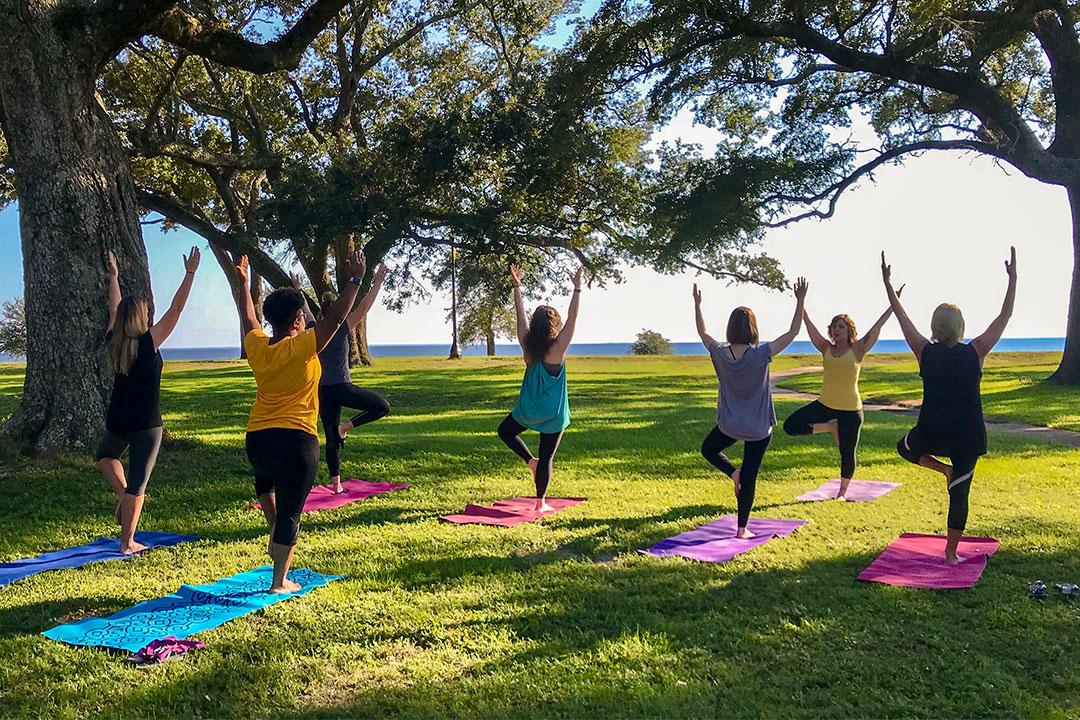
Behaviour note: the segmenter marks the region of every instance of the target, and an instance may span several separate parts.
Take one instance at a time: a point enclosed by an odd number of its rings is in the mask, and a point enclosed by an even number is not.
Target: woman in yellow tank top
[[[846,493],[856,467],[856,451],[863,422],[862,404],[858,386],[862,359],[876,342],[881,329],[892,313],[891,307],[884,312],[864,338],[858,338],[854,321],[846,314],[836,315],[828,326],[829,339],[824,338],[804,311],[803,319],[811,340],[823,356],[823,380],[819,399],[796,410],[784,423],[784,430],[789,435],[807,435],[815,433],[831,433],[840,449],[841,461],[841,481],[837,499],[846,499]]]

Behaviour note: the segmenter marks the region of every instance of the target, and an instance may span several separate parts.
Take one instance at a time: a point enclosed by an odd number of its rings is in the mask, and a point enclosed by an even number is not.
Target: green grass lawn
[[[1068,388],[1047,382],[1046,378],[1055,370],[1061,357],[1061,353],[992,353],[987,357],[982,384],[984,411],[988,418],[1080,431],[1080,388]],[[922,386],[917,364],[912,355],[886,354],[868,357],[861,373],[860,388],[864,401],[876,402],[921,400]],[[818,393],[821,384],[820,371],[777,380],[778,386],[810,393]],[[802,356],[806,365],[820,366],[820,356]]]
[[[823,438],[775,438],[758,485],[758,514],[811,521],[796,533],[721,565],[640,556],[636,550],[735,510],[729,481],[704,462],[697,450],[714,419],[716,382],[706,358],[570,359],[572,421],[557,457],[552,495],[590,497],[588,502],[541,522],[506,528],[442,524],[437,515],[531,490],[526,468],[496,438],[495,427],[514,402],[521,369],[513,360],[387,360],[355,374],[361,384],[384,393],[395,409],[390,417],[353,435],[345,449],[345,474],[412,483],[413,488],[305,518],[295,565],[348,578],[199,635],[208,649],[186,661],[144,670],[130,668],[119,652],[63,646],[38,634],[57,623],[114,612],[148,599],[264,564],[266,534],[259,513],[247,508],[253,488],[243,447],[243,424],[255,391],[248,368],[240,363],[169,363],[161,403],[175,441],[164,448],[149,489],[143,528],[199,534],[204,540],[118,562],[42,574],[0,589],[0,715],[12,717],[288,717],[374,716],[565,717],[756,717],[915,716],[1080,717],[1080,603],[1029,601],[1024,594],[1030,580],[1080,582],[1080,503],[1076,502],[1080,451],[996,433],[975,475],[969,533],[997,537],[1003,544],[974,590],[936,592],[858,583],[855,575],[901,532],[942,532],[946,497],[941,479],[900,460],[892,449],[911,419],[871,412],[864,429],[858,477],[905,483],[874,504],[794,504],[794,496],[834,476],[839,457]],[[0,562],[113,535],[111,494],[87,455],[57,460],[0,459]],[[0,417],[13,408],[22,369],[0,365]],[[892,365],[867,371],[866,389],[887,393]],[[1020,371],[1036,373],[1050,363],[1028,358]],[[776,406],[782,420],[797,404],[783,399]],[[806,358],[784,358],[777,367],[804,365]]]

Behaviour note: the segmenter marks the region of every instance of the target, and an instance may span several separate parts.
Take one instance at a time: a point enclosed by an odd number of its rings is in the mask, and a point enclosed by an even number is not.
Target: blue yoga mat
[[[70,548],[45,553],[36,557],[0,563],[0,587],[15,581],[44,571],[80,567],[87,564],[101,561],[127,559],[135,556],[122,554],[119,549],[119,540],[114,538],[100,538],[94,542]],[[173,546],[184,542],[197,540],[198,536],[158,532],[136,532],[134,539],[148,547],[146,548]]]
[[[267,592],[272,580],[272,567],[265,566],[199,586],[184,585],[175,593],[156,599],[143,602],[106,618],[90,618],[53,628],[42,633],[46,637],[74,645],[109,647],[135,652],[154,640],[170,636],[184,639],[196,633],[217,627],[231,620],[282,601],[300,596],[342,577],[317,573],[306,569],[291,570],[287,578],[301,585],[301,589],[291,594],[275,594]]]

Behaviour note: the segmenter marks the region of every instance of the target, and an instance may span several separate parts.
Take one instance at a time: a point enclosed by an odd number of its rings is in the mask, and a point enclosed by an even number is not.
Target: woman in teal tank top
[[[526,317],[521,290],[521,272],[517,267],[511,266],[518,338],[521,345],[526,366],[517,404],[498,427],[499,438],[531,468],[534,479],[536,498],[536,511],[543,512],[552,510],[545,500],[553,469],[553,459],[570,418],[566,379],[565,354],[570,344],[576,323],[583,270],[580,266],[573,277],[574,290],[565,323],[555,308],[543,305],[537,308],[530,321]],[[534,457],[520,436],[527,428],[540,433],[539,457]]]

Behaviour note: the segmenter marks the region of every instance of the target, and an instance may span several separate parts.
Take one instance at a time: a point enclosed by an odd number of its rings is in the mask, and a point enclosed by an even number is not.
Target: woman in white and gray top
[[[754,501],[757,474],[771,439],[772,428],[777,423],[770,388],[769,365],[773,356],[782,352],[797,335],[801,326],[804,303],[808,285],[801,276],[793,286],[797,304],[789,330],[773,341],[760,344],[755,314],[749,307],[735,307],[729,318],[726,335],[727,343],[722,344],[707,333],[701,309],[701,294],[695,283],[693,290],[696,325],[699,336],[710,354],[719,384],[716,424],[703,442],[701,451],[705,459],[733,480],[738,506],[737,538],[745,538],[754,536],[746,528]],[[742,468],[736,468],[723,451],[738,441],[744,441]]]

